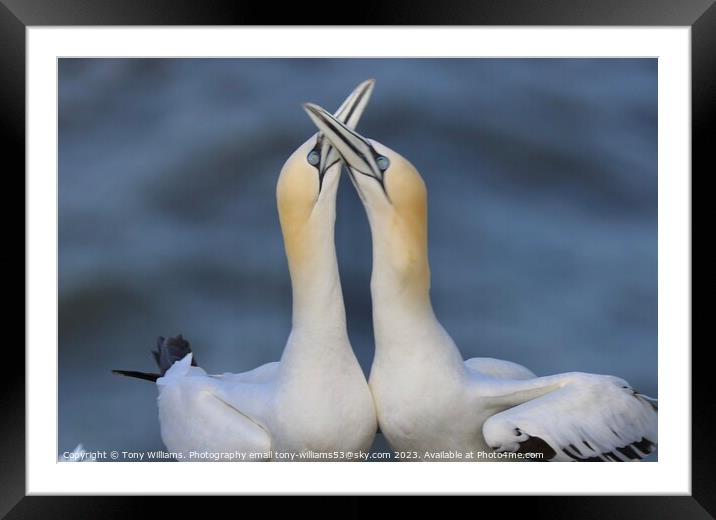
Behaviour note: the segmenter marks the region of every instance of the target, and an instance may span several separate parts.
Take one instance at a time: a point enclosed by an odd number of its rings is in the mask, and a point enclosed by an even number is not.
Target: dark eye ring
[[[320,152],[316,150],[313,150],[308,154],[307,159],[308,163],[312,165],[313,166],[317,166],[320,162]]]

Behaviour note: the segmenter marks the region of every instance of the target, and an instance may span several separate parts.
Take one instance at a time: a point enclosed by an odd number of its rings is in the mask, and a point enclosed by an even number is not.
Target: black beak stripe
[[[338,109],[335,114],[336,119],[351,127],[356,126],[370,98],[374,84],[374,80],[367,80],[360,84],[343,103]],[[319,192],[320,194],[325,173],[340,160],[340,155],[335,151],[329,140],[325,139],[323,133],[319,132],[313,150],[319,152],[320,156],[320,160],[316,167],[318,171],[319,179]]]
[[[309,114],[322,132],[341,156],[348,167],[360,173],[378,180],[385,193],[385,188],[383,180],[383,172],[378,166],[376,159],[378,155],[368,141],[324,110],[316,105],[306,104],[305,107]]]

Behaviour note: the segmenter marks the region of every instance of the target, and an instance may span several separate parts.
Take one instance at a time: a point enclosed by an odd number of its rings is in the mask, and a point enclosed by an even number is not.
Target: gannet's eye
[[[313,150],[308,154],[307,159],[308,163],[312,165],[313,166],[317,166],[320,162],[320,152],[316,150]]]
[[[384,156],[378,156],[376,159],[377,164],[381,171],[384,171],[388,169],[390,165],[390,162],[388,158]]]

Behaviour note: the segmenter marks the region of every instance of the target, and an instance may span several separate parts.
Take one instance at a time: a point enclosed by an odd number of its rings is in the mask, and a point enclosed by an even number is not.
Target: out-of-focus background
[[[648,59],[60,59],[59,76],[59,453],[82,443],[87,450],[160,450],[155,385],[112,375],[111,369],[155,370],[150,352],[158,335],[184,334],[192,343],[198,362],[210,372],[243,371],[280,357],[290,326],[290,285],[275,205],[275,184],[283,161],[316,130],[300,106],[310,100],[333,111],[361,80],[376,78],[376,89],[358,130],[405,155],[422,173],[429,189],[430,251],[433,302],[437,314],[466,357],[498,357],[524,364],[540,375],[576,370],[619,375],[645,393],[657,396],[657,60]],[[336,241],[353,348],[367,373],[373,356],[370,295],[371,245],[366,217],[351,184],[344,178],[339,191]]]

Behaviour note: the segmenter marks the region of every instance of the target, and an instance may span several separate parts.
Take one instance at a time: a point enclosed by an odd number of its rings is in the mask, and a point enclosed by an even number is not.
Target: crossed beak
[[[383,182],[384,174],[377,161],[380,157],[368,140],[353,130],[338,118],[332,115],[319,106],[311,103],[305,103],[304,108],[314,123],[340,156],[346,165],[354,174],[359,173],[376,179],[385,190]]]
[[[375,81],[370,79],[359,84],[331,117],[348,127],[353,128],[357,125],[366,107],[371,96]],[[340,159],[339,153],[334,149],[330,140],[325,138],[323,133],[319,133],[316,144],[314,149],[320,152],[320,162],[316,166],[319,172],[319,178],[322,180],[327,170],[338,162]]]

